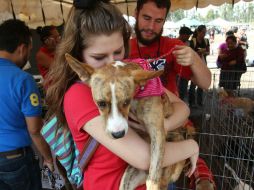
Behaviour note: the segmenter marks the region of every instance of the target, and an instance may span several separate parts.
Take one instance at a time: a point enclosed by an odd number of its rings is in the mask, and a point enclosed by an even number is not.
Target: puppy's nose
[[[123,129],[122,131],[114,132],[112,132],[112,136],[116,139],[121,138],[125,135],[125,131]]]

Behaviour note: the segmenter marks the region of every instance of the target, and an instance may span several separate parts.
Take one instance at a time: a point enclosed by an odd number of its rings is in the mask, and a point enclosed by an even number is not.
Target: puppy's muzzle
[[[113,132],[111,133],[112,137],[116,139],[121,138],[125,135],[125,130],[121,130],[123,131]]]

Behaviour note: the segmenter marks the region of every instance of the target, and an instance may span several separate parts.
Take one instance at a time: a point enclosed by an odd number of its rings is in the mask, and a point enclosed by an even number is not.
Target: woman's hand
[[[198,54],[205,55],[207,53],[206,48],[199,48],[197,52]]]
[[[47,166],[45,167],[49,168],[49,169],[52,173],[54,170],[54,165],[53,161],[48,161],[44,160],[43,165],[43,166]]]
[[[231,65],[235,65],[237,63],[236,60],[231,60],[233,61],[229,61],[228,64]]]
[[[198,160],[199,152],[197,152],[197,153],[190,157],[190,162],[191,166],[190,167],[186,173],[185,175],[189,177],[191,177],[191,176],[194,172],[196,168],[197,160]]]
[[[144,126],[139,123],[137,118],[135,114],[131,112],[129,112],[128,124],[129,126],[130,127],[134,129],[137,129],[145,132],[146,130],[145,126]]]
[[[219,58],[223,59],[227,58],[227,54],[222,53],[218,55],[219,57]]]
[[[175,56],[178,64],[185,66],[188,66],[193,64],[194,63],[194,59],[196,52],[194,51],[189,47],[188,46],[184,46],[176,45],[174,49],[173,53]]]

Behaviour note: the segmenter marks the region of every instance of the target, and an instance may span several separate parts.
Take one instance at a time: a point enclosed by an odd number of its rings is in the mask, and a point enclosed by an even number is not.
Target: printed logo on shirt
[[[31,105],[36,106],[40,105],[39,104],[39,98],[37,94],[36,93],[32,93],[30,96],[30,99]]]
[[[152,69],[157,71],[158,70],[163,70],[165,66],[166,62],[166,59],[159,59],[157,60],[156,60],[150,63],[150,65]]]

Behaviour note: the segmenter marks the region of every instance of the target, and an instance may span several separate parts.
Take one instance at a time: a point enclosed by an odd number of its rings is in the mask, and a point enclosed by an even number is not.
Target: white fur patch
[[[124,130],[126,134],[128,129],[128,125],[127,121],[119,111],[118,108],[117,104],[118,102],[116,97],[115,88],[115,84],[111,83],[110,84],[111,92],[112,96],[111,103],[111,113],[110,113],[107,121],[107,125],[106,128],[109,133],[115,132],[119,132]]]
[[[115,67],[121,66],[125,66],[126,64],[124,62],[118,61],[114,61],[116,62],[112,65]]]

